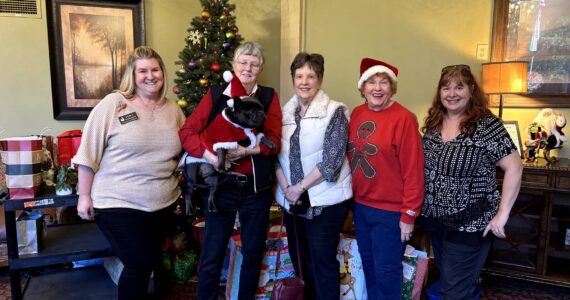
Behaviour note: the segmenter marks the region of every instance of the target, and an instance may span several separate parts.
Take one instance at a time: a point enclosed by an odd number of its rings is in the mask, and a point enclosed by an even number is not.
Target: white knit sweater
[[[91,194],[95,208],[129,208],[146,211],[155,211],[166,207],[173,203],[181,193],[177,186],[178,181],[173,175],[182,148],[178,135],[179,128],[183,125],[185,118],[180,108],[174,101],[166,100],[164,105],[152,112],[135,106],[119,93],[112,93],[105,97],[92,111],[85,125],[79,150],[72,160],[74,164],[90,167],[95,173]],[[127,115],[135,112],[138,119],[124,124],[119,121],[119,117]]]

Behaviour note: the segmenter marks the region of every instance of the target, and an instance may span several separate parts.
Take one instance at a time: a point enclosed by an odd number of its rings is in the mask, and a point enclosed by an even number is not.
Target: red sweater
[[[206,146],[201,141],[200,136],[205,129],[212,107],[211,91],[209,89],[194,111],[186,120],[182,128],[180,129],[179,134],[183,147],[191,156],[199,158],[203,156]],[[272,141],[278,146],[274,149],[270,149],[265,144],[260,144],[260,155],[275,155],[280,152],[281,124],[282,115],[278,98],[277,93],[274,93],[270,106],[267,112],[267,119],[264,124],[264,134],[266,138]],[[244,157],[236,162],[232,167],[232,171],[238,172],[244,174],[253,174],[252,162],[249,157]]]
[[[349,136],[348,157],[353,171],[352,180],[355,201],[367,206],[390,211],[402,212],[401,221],[411,225],[419,214],[424,195],[424,158],[422,142],[418,129],[418,124],[415,115],[395,101],[390,107],[385,110],[377,112],[370,110],[366,104],[360,105],[353,110],[349,126]]]

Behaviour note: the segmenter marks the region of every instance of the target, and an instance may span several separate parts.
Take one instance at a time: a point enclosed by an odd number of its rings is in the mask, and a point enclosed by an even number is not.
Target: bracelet
[[[303,192],[307,191],[306,190],[306,189],[303,184],[302,181],[299,181],[299,184]]]

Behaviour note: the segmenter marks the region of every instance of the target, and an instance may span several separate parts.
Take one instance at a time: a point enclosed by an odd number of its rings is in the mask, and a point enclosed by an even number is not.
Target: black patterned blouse
[[[482,231],[497,213],[500,201],[500,194],[497,188],[496,177],[496,163],[505,156],[517,151],[516,147],[500,120],[494,116],[486,116],[477,121],[477,128],[472,136],[468,136],[465,132],[461,133],[454,139],[448,142],[444,142],[440,133],[426,133],[423,138],[425,158],[425,198],[422,210],[422,215],[429,218],[434,218],[443,226],[460,231],[471,232]]]
[[[325,181],[333,182],[338,178],[346,153],[346,147],[348,139],[348,121],[344,114],[344,107],[339,107],[334,113],[326,129],[325,136],[323,143],[323,157],[321,162],[317,163],[317,167]],[[297,126],[290,139],[290,149],[289,158],[291,174],[291,183],[295,185],[304,178],[304,174],[301,159],[299,135],[301,118],[300,113],[300,104],[295,112],[295,122]],[[310,219],[321,214],[322,206],[310,207],[304,216],[308,219]]]

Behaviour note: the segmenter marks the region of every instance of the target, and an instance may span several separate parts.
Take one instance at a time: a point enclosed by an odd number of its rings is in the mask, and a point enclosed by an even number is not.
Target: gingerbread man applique
[[[375,155],[378,151],[378,147],[372,143],[368,142],[368,138],[374,133],[376,129],[376,124],[372,121],[365,121],[358,127],[357,132],[357,139],[354,141],[349,141],[348,146],[348,152],[354,152],[350,163],[353,174],[357,167],[359,167],[363,173],[366,178],[372,178],[376,175],[376,171],[370,163],[367,158],[367,156]]]

